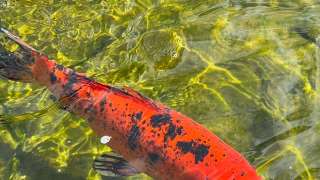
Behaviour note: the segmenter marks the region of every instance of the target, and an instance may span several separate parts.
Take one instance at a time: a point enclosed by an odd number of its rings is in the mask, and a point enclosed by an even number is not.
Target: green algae
[[[0,1],[1,25],[13,31],[29,43],[60,63],[73,68],[101,82],[121,86],[126,85],[191,117],[205,126],[247,157],[261,175],[268,179],[320,179],[320,161],[319,84],[320,80],[319,65],[319,50],[317,43],[320,26],[320,5],[314,0],[279,1],[275,0],[256,3],[247,1],[197,0],[165,0],[161,1],[141,0],[130,1],[126,0],[58,1],[53,0],[47,1],[13,1]],[[89,179],[102,179],[92,169],[92,162],[95,157],[112,149],[102,145],[83,119],[62,110],[50,99],[50,92],[38,86],[0,80],[0,118],[10,123],[0,126],[0,179]],[[126,179],[150,179],[145,174]],[[11,50],[17,49],[15,45],[5,42]],[[311,38],[304,39],[301,31]]]

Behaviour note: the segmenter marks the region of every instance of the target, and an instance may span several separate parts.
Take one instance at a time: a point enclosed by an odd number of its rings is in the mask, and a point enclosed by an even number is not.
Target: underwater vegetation
[[[320,171],[319,74],[319,50],[318,43],[320,7],[316,1],[292,1],[288,2],[270,1],[255,3],[248,1],[195,1],[189,0],[165,1],[80,1],[23,1],[1,1],[0,9],[1,25],[14,31],[26,41],[60,63],[85,73],[100,82],[121,86],[126,85],[191,117],[209,129],[246,156],[249,160],[266,179],[320,179]],[[0,118],[8,123],[0,126],[0,179],[52,179],[56,177],[60,179],[102,179],[92,168],[93,159],[102,154],[111,150],[103,145],[90,129],[84,120],[59,108],[50,97],[50,92],[38,86],[0,80]],[[9,49],[15,50],[17,46],[2,39]],[[151,179],[142,174],[128,179]]]

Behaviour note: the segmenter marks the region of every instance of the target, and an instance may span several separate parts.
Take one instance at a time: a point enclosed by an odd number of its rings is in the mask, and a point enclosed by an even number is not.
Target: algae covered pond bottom
[[[48,1],[7,0],[0,2],[0,25],[15,32],[27,42],[59,63],[84,73],[100,82],[117,86],[129,86],[145,95],[185,114],[202,124],[244,155],[265,179],[287,179],[305,180],[320,179],[320,88],[320,50],[320,5],[314,0],[297,0],[285,2],[275,0],[254,2],[250,1],[188,0],[134,0]],[[19,83],[0,79],[0,120],[6,120],[8,124],[0,126],[0,179],[28,179],[32,180],[49,179],[108,179],[97,174],[92,168],[92,163],[95,158],[111,149],[100,143],[100,139],[90,129],[85,120],[63,110],[52,99],[49,91],[36,85]],[[17,46],[9,42],[1,35],[0,40],[8,49],[15,50]],[[141,174],[132,177],[119,179],[152,179],[146,175]]]

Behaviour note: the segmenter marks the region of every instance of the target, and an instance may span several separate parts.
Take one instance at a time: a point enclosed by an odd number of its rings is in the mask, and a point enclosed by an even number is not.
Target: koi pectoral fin
[[[124,159],[119,155],[111,152],[107,154],[104,154],[96,159],[94,160],[93,167],[97,172],[104,176],[114,177],[125,176],[131,176],[140,173],[139,171],[138,171],[133,167]]]

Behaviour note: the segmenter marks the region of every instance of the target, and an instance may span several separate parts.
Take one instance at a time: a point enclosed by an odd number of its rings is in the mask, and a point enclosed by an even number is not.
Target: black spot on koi
[[[64,66],[63,66],[59,64],[57,64],[56,67],[58,70],[63,71],[64,70]]]
[[[181,127],[177,128],[174,124],[170,123],[170,124],[167,131],[165,135],[165,141],[167,141],[169,137],[172,141],[177,135],[181,135],[182,134],[182,130],[183,128]]]
[[[160,160],[160,156],[156,153],[149,153],[148,156],[149,161],[151,164],[155,164],[156,163]]]
[[[68,78],[68,82],[64,85],[64,91],[68,96],[68,94],[72,94],[74,92],[73,88],[73,84],[76,83],[77,83],[78,79],[77,77],[78,75],[74,72],[73,71],[69,74]]]
[[[130,96],[130,94],[119,88],[114,87],[110,86],[109,89],[113,92],[125,95]]]
[[[203,161],[206,156],[208,155],[209,151],[209,146],[203,145],[204,144],[199,144],[193,141],[188,142],[180,141],[175,145],[185,154],[188,153],[192,153],[195,157],[195,163],[198,164],[198,163]]]
[[[132,120],[137,121],[141,120],[143,112],[139,112],[137,113],[132,115]]]
[[[54,73],[50,73],[50,80],[51,84],[54,84],[57,80],[57,78],[55,74]]]
[[[136,125],[133,125],[129,133],[128,142],[128,144],[131,150],[135,150],[137,148],[139,139],[140,137],[140,131],[139,127],[135,124]]]
[[[105,110],[106,102],[107,100],[105,95],[100,102],[100,112],[106,111]]]
[[[157,115],[153,115],[151,118],[151,125],[154,127],[159,127],[164,124],[170,123],[171,121],[171,116],[168,114],[159,114]]]
[[[177,143],[177,147],[183,152],[181,153],[185,153],[184,154],[192,151],[193,143],[193,141],[189,142],[185,142],[180,141],[178,142]]]

